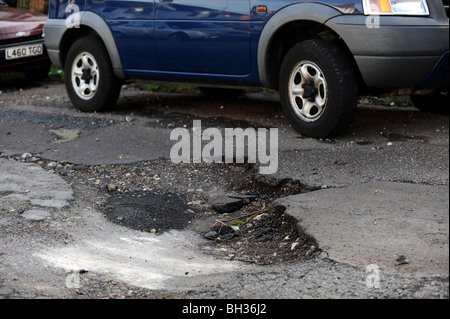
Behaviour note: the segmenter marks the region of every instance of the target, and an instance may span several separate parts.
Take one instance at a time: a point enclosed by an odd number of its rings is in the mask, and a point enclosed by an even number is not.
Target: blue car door
[[[159,66],[162,71],[213,74],[220,74],[241,75],[250,73],[251,69],[250,56],[250,0],[156,0],[155,23],[155,35],[157,52],[159,60]]]
[[[129,70],[153,70],[158,68],[158,64],[154,38],[154,6],[155,0],[88,0],[89,8],[100,16],[106,21],[112,32],[124,69]]]

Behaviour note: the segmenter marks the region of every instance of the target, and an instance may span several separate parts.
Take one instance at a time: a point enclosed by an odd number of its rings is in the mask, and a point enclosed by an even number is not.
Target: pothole
[[[269,206],[262,209],[252,210],[251,206],[246,209],[252,212],[242,215],[242,211],[227,215],[225,219],[217,219],[215,224],[210,232],[205,235],[216,233],[214,238],[208,238],[212,241],[208,246],[208,251],[212,254],[228,260],[237,260],[262,265],[297,262],[305,261],[316,256],[321,252],[315,239],[304,232],[302,228],[298,226],[296,219],[284,213],[286,207],[280,206],[273,207]]]
[[[292,180],[269,181],[258,178],[252,165],[244,164],[177,164],[162,160],[124,165],[106,165],[92,166],[74,165],[59,165],[54,169],[73,185],[74,190],[92,187],[97,189],[97,194],[90,199],[98,210],[104,213],[106,219],[114,223],[140,231],[162,234],[167,231],[188,228],[197,232],[206,239],[203,248],[206,253],[227,260],[235,260],[262,265],[303,261],[316,256],[320,251],[316,241],[305,233],[298,225],[297,220],[286,214],[282,206],[272,207],[273,201],[281,197],[311,191],[299,182]],[[237,210],[226,213],[219,213],[211,207],[211,199],[216,195],[225,193],[250,199]]]

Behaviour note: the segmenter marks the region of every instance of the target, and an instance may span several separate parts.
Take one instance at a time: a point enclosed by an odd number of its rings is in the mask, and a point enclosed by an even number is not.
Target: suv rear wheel
[[[356,80],[346,56],[337,46],[329,42],[314,39],[302,42],[294,46],[287,54],[282,64],[280,74],[280,99],[283,110],[288,120],[295,130],[306,137],[324,138],[338,135],[351,124],[357,104],[357,87]]]
[[[79,110],[85,112],[101,111],[112,108],[116,103],[120,93],[122,81],[115,76],[109,56],[106,49],[100,39],[93,35],[90,35],[79,39],[73,43],[68,52],[65,67],[65,77],[66,89],[70,99],[74,106]]]

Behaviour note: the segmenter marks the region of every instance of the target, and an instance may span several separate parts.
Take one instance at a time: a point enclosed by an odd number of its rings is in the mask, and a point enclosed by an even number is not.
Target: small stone
[[[224,234],[221,239],[224,240],[230,240],[234,238],[235,234],[231,233],[226,233],[228,234]]]
[[[237,199],[241,199],[245,205],[249,204],[250,202],[255,200],[257,197],[256,195],[252,195],[236,194],[230,194],[226,196],[228,197]]]
[[[116,190],[117,188],[117,186],[113,184],[108,184],[107,183],[106,188],[108,191],[108,192],[112,192]]]
[[[219,196],[215,198],[214,198],[211,205],[213,209],[220,213],[228,213],[233,212],[241,208],[244,204],[244,200],[240,198],[234,198],[226,196]]]
[[[55,162],[49,162],[47,165],[47,167],[53,168],[58,166],[59,165]]]
[[[191,205],[199,205],[203,203],[204,202],[200,200],[197,200],[189,202],[186,204]]]
[[[409,262],[404,255],[398,255],[396,259],[395,260],[395,265],[399,265],[408,264]]]
[[[203,236],[207,239],[213,240],[217,238],[218,237],[218,233],[215,231],[211,231],[207,233]]]
[[[235,234],[235,230],[232,227],[228,226],[221,225],[217,225],[213,227],[212,226],[212,231],[216,232],[219,235],[231,234]]]
[[[327,252],[323,251],[322,252],[319,256],[320,259],[325,259],[329,258],[329,256]]]
[[[21,155],[21,159],[26,160],[27,160],[33,156],[29,153],[24,153]]]

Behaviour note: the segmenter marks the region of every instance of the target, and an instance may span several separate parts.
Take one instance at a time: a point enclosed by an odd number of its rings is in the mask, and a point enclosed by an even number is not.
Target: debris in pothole
[[[204,235],[209,239],[212,239],[218,249],[214,250],[209,250],[211,254],[227,259],[232,259],[264,265],[285,262],[303,261],[312,258],[321,253],[315,240],[304,232],[297,224],[297,221],[292,217],[285,214],[285,207],[280,205],[273,207],[266,207],[264,203],[261,208],[254,204],[253,208],[249,206],[246,214],[242,214],[242,210],[228,215],[226,219],[217,219],[214,224],[211,231]],[[218,229],[226,229],[226,234],[220,236],[218,230]]]
[[[24,153],[21,155],[21,159],[24,160],[26,160],[32,157],[33,156],[29,153]]]
[[[408,264],[409,262],[404,255],[397,255],[395,261],[395,265],[400,266],[398,265]]]
[[[214,240],[218,237],[218,233],[215,231],[210,231],[203,236],[207,239]]]
[[[211,207],[219,213],[229,213],[237,210],[241,208],[244,204],[244,200],[239,198],[234,198],[226,196],[218,196],[214,198],[213,198],[211,203]]]
[[[236,230],[229,226],[221,224],[222,225],[216,225],[212,227],[212,230],[205,234],[204,237],[211,240],[230,240],[238,235],[236,232]]]
[[[107,183],[106,188],[108,192],[112,192],[118,189],[117,188],[114,184],[108,184]]]

